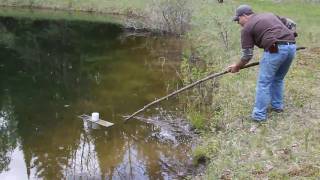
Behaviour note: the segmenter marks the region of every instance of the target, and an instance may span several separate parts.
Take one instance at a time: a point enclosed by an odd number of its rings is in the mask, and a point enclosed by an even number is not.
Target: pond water
[[[123,116],[129,115],[143,106],[177,88],[179,65],[181,57],[182,42],[174,38],[162,37],[143,36],[126,32],[118,25],[99,22],[31,19],[6,17],[0,17],[0,155],[0,179],[139,179],[170,179],[179,177],[179,173],[184,170],[184,165],[188,161],[189,143],[176,143],[174,138],[158,138],[169,133],[158,127],[135,119],[123,124]],[[94,112],[100,112],[100,118],[116,124],[108,128],[94,125],[77,117],[82,114],[90,114]],[[161,120],[160,114],[171,117],[170,113],[175,107],[175,99],[156,108],[152,108],[144,117],[156,116]]]

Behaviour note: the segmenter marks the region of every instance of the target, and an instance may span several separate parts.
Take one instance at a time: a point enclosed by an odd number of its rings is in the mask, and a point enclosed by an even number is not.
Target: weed
[[[213,138],[211,138],[207,141],[204,141],[204,144],[201,145],[197,147],[193,150],[193,157],[194,163],[195,165],[203,163],[207,163],[211,158],[217,154],[219,147],[219,142]]]
[[[199,112],[189,112],[187,116],[188,120],[190,121],[194,128],[195,127],[196,129],[200,129],[200,130],[205,128],[206,126],[205,119],[201,113]]]

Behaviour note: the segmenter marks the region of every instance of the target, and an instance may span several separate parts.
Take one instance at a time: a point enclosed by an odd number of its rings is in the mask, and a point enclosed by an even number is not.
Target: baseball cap
[[[236,10],[234,18],[233,16],[233,21],[239,21],[239,16],[241,16],[245,14],[248,15],[253,14],[252,8],[248,5],[243,4],[245,5],[240,5]]]

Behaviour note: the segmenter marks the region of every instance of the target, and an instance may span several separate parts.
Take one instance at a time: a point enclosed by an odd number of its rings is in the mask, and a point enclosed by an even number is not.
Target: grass
[[[122,24],[124,20],[120,17],[109,15],[108,16],[101,14],[97,14],[82,12],[73,12],[71,13],[66,11],[56,10],[39,10],[35,11],[31,9],[25,9],[9,7],[0,7],[0,16],[5,17],[27,18],[32,19],[41,19],[54,20],[58,20],[62,19],[72,21],[81,21],[102,22],[106,22],[118,24]]]
[[[125,19],[120,15],[124,15],[125,17],[138,15],[140,13],[149,5],[149,1],[145,0],[123,0],[119,1],[87,0],[0,0],[0,16],[9,16],[21,18],[46,19],[53,19],[78,20],[85,21],[108,22],[120,24],[125,24]],[[118,16],[111,16],[116,15]]]
[[[179,36],[185,33],[188,29],[191,16],[192,13],[190,7],[187,2],[190,0],[161,0],[157,1],[149,0],[123,0],[119,1],[89,0],[30,0],[0,0],[0,6],[4,6],[0,15],[9,16],[53,19],[82,20],[86,20],[121,23],[126,28],[141,31],[150,31],[156,34],[171,34]],[[111,15],[117,15],[118,18],[112,17],[111,19]],[[44,8],[47,11],[39,11]],[[90,14],[95,14],[95,16],[90,16]],[[39,9],[34,12],[33,9]],[[105,17],[107,13],[109,17]],[[9,9],[6,7],[12,7]]]
[[[285,1],[280,5],[272,1],[264,1],[229,1],[222,5],[212,1],[207,1],[199,3],[193,19],[193,31],[190,32],[189,37],[194,43],[193,51],[198,55],[198,59],[206,62],[206,71],[195,70],[197,66],[185,68],[185,64],[181,69],[186,79],[193,79],[193,72],[202,72],[202,77],[212,71],[220,71],[232,62],[237,61],[240,55],[239,38],[240,28],[229,20],[234,12],[234,8],[243,3],[250,4],[256,12],[272,12],[276,14],[294,19],[298,24],[298,31],[299,35],[298,46],[307,46],[308,50],[299,52],[286,79],[286,89],[285,96],[286,108],[284,113],[270,113],[266,123],[258,124],[251,122],[249,116],[251,112],[255,93],[255,85],[258,68],[251,68],[234,75],[226,75],[217,81],[218,87],[214,88],[213,95],[205,98],[210,98],[209,105],[205,104],[201,107],[189,105],[193,112],[200,112],[200,117],[208,117],[205,126],[210,128],[202,133],[202,140],[195,152],[195,158],[206,156],[211,160],[205,175],[198,178],[207,179],[280,179],[303,178],[317,179],[320,175],[320,130],[320,96],[318,95],[320,91],[319,73],[320,43],[316,40],[320,32],[320,19],[316,18],[320,15],[319,3],[307,3],[303,1]],[[199,89],[194,90],[194,94],[207,94],[213,87],[207,82]],[[200,104],[206,99],[189,93],[189,103]],[[258,61],[262,51],[256,48],[254,61]],[[216,142],[215,151],[207,151],[210,146],[208,142]],[[228,44],[224,42],[223,34],[227,34]]]
[[[58,9],[63,10],[84,11],[97,12],[118,13],[126,13],[129,11],[140,11],[145,8],[149,1],[145,0],[123,0],[119,1],[87,0],[1,0],[0,5],[7,6],[38,8]]]

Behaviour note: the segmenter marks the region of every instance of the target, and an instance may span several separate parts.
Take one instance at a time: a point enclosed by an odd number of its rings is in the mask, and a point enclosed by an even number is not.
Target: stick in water
[[[197,81],[182,88],[167,95],[150,103],[146,105],[141,109],[137,111],[125,119],[125,121],[127,121],[138,114],[142,112],[146,109],[153,105],[158,103],[171,97],[177,94],[193,87],[201,83],[210,79],[218,77],[225,74],[229,73],[228,69],[227,71],[226,69],[225,71],[213,74],[206,77]],[[247,68],[258,65],[260,63],[258,62],[253,62],[255,63],[251,63],[241,68],[242,69]]]
[[[165,96],[150,103],[146,105],[141,109],[137,111],[131,115],[126,118],[125,121],[125,122],[127,121],[138,114],[142,112],[146,109],[153,105],[154,105],[175,95],[186,90],[191,88],[197,85],[210,79],[218,77],[228,73],[230,72],[227,70],[225,70],[225,71],[213,74],[206,77],[195,82],[173,92]],[[255,62],[248,64],[242,67],[241,69],[249,68],[250,67],[259,65],[259,62]],[[306,48],[306,47],[298,47],[297,50],[307,49]]]

